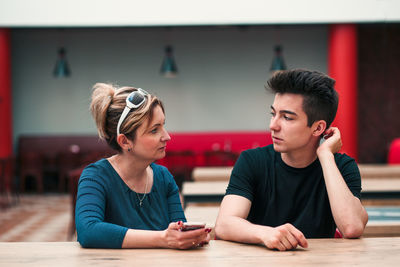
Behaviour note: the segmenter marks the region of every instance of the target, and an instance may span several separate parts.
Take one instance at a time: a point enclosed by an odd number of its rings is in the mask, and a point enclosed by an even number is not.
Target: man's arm
[[[239,195],[226,195],[222,201],[216,223],[215,230],[217,236],[222,239],[245,243],[263,244],[270,249],[287,250],[296,248],[298,244],[303,247],[307,247],[308,245],[304,236],[300,231],[290,224],[286,224],[278,227],[271,227],[253,224],[246,220],[251,207],[251,201]]]
[[[359,199],[352,194],[337,166],[333,155],[341,149],[341,142],[340,133],[337,128],[331,127],[325,132],[329,136],[327,139],[317,150],[317,154],[322,167],[324,177],[332,213],[337,226],[345,238],[357,238],[361,236],[368,220],[368,215],[361,203]]]

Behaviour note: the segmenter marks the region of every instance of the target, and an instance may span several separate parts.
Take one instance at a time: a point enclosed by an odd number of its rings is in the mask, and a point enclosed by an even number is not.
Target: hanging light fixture
[[[175,61],[173,57],[173,49],[171,45],[167,45],[165,48],[165,55],[161,66],[160,73],[164,76],[168,78],[175,78],[178,72],[177,67]]]
[[[53,72],[54,77],[58,78],[61,77],[69,77],[70,75],[70,71],[69,66],[65,57],[66,51],[64,47],[60,47],[58,51],[58,58],[55,66]]]
[[[274,53],[275,53],[271,66],[270,71],[273,72],[281,70],[286,70],[286,66],[282,55],[282,46],[280,45],[276,45],[274,48]]]

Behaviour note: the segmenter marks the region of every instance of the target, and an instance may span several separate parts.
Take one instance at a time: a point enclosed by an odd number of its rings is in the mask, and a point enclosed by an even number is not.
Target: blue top
[[[123,240],[128,229],[157,230],[165,230],[171,222],[182,221],[186,221],[180,201],[178,188],[172,176],[165,167],[153,163],[149,166],[153,169],[153,185],[150,192],[144,197],[142,206],[139,206],[139,201],[138,197],[143,198],[143,194],[138,194],[129,188],[114,169],[107,159],[101,159],[95,163],[91,164],[84,169],[79,180],[75,214],[75,218],[78,240],[82,247],[111,248],[121,248]]]

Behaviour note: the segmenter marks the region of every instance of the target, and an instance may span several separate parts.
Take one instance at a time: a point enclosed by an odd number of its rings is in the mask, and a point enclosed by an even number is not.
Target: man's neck
[[[317,157],[316,150],[318,146],[318,144],[316,144],[316,145],[309,148],[296,151],[292,151],[284,153],[281,153],[281,157],[285,164],[292,167],[297,168],[304,168],[308,166],[313,162],[315,161]]]

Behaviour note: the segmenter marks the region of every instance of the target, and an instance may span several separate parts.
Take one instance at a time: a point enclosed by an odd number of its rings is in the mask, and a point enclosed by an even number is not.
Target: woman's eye
[[[153,129],[152,131],[151,129],[151,133],[155,134],[156,132],[157,134],[157,129]]]

